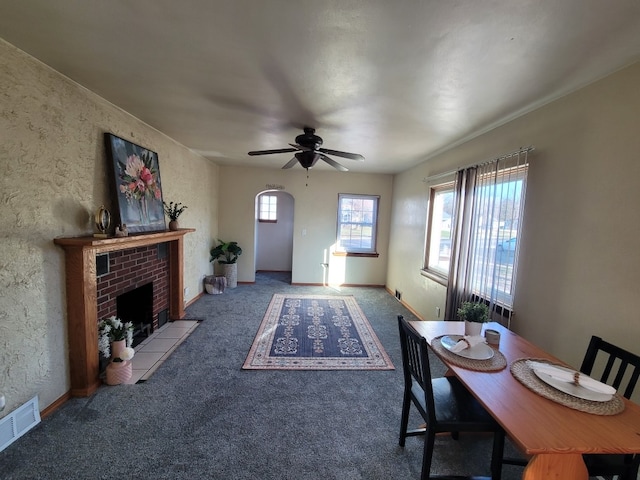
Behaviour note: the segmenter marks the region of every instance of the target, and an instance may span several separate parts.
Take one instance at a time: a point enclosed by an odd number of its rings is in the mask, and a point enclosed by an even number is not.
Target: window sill
[[[375,258],[379,257],[379,254],[374,252],[370,253],[358,252],[333,252],[332,255],[335,256],[343,256],[364,257],[368,257]]]
[[[422,276],[424,276],[446,287],[448,283],[448,279],[447,278],[443,276],[428,270],[422,269],[420,272]]]

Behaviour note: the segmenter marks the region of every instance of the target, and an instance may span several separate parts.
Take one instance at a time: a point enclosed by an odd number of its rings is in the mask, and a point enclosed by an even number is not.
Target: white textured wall
[[[52,243],[57,236],[74,236],[92,233],[91,215],[102,203],[115,212],[116,205],[111,200],[103,133],[108,131],[156,151],[158,155],[165,199],[182,202],[189,207],[180,219],[182,226],[196,228],[196,232],[185,236],[185,286],[190,288],[190,299],[202,290],[201,277],[212,270],[207,258],[211,240],[217,230],[217,201],[218,167],[199,156],[8,44],[0,40],[0,231],[0,390],[7,398],[6,414],[35,395],[39,396],[40,408],[45,408],[69,390],[64,263],[64,251]]]
[[[307,180],[305,170],[299,167],[290,170],[249,168],[220,166],[220,214],[219,227],[222,238],[228,241],[237,240],[244,251],[238,262],[238,281],[251,282],[255,280],[255,196],[271,184],[282,185],[285,191],[293,196],[295,204],[293,239],[292,283],[322,284],[325,279],[322,264],[325,260],[331,263],[338,262],[330,267],[334,272],[341,271],[340,284],[384,285],[386,277],[388,240],[391,208],[392,176],[321,171],[311,169]],[[378,243],[379,258],[343,257],[333,257],[327,253],[335,243],[336,236],[338,193],[347,193],[380,195]],[[306,229],[306,235],[301,234]]]
[[[421,178],[488,159],[533,143],[536,149],[531,158],[522,240],[522,254],[515,295],[514,330],[578,368],[591,335],[597,335],[640,354],[640,315],[636,307],[640,286],[640,226],[638,209],[640,205],[640,141],[638,117],[640,110],[640,62],[604,79],[453,149],[397,177],[394,182],[393,220],[391,229],[388,286],[404,290],[403,299],[418,310],[427,320],[434,317],[433,306],[443,301],[444,292],[440,287],[425,288],[426,279],[419,274],[424,251],[428,190]]]

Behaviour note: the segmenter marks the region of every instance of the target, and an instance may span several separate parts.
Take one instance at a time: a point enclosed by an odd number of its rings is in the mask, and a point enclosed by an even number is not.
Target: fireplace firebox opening
[[[117,316],[124,322],[132,322],[134,329],[133,348],[150,335],[154,331],[153,322],[153,281],[127,292],[118,295],[116,300],[117,306]]]

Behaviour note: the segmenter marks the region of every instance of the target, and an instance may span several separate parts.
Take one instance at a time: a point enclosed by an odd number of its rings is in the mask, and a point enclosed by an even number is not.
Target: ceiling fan
[[[332,159],[328,155],[332,155],[358,161],[364,161],[363,155],[322,148],[320,147],[323,143],[323,139],[315,134],[315,129],[310,127],[304,127],[304,134],[298,135],[295,139],[295,143],[291,143],[291,148],[278,149],[272,150],[251,151],[247,154],[251,156],[295,152],[294,157],[281,168],[286,169],[291,168],[298,162],[304,168],[308,170],[316,164],[318,160],[322,160],[340,171],[348,171],[347,168]]]

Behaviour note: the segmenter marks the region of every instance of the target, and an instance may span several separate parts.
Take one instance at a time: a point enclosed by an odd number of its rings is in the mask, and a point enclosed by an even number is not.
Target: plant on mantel
[[[171,201],[169,204],[163,201],[163,206],[165,214],[170,218],[169,229],[172,230],[178,230],[178,218],[184,211],[188,207],[184,205],[180,202],[175,203]]]

